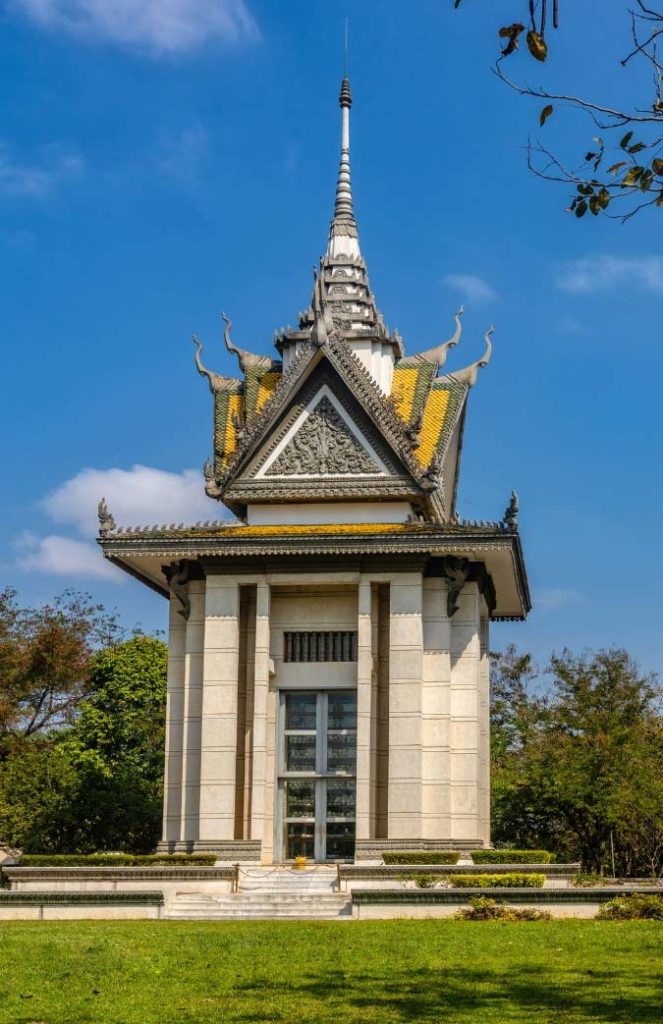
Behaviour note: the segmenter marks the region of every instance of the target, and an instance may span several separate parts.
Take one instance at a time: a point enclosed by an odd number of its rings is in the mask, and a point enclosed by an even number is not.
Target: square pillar
[[[482,844],[480,783],[481,708],[480,704],[481,684],[480,614],[482,599],[476,583],[471,582],[466,584],[458,600],[459,607],[451,621],[450,756],[451,792],[451,838]]]
[[[490,844],[490,668],[489,643],[489,611],[482,598],[481,603],[480,636],[479,693],[479,822],[480,836],[486,846]]]
[[[450,693],[450,622],[447,612],[447,586],[439,576],[424,579],[424,647],[422,693],[422,839],[443,840],[450,836],[450,816],[451,804],[449,771]]]
[[[363,840],[372,838],[371,827],[375,812],[375,779],[372,770],[374,763],[374,714],[373,685],[372,618],[371,614],[372,598],[371,583],[366,577],[361,577],[358,590],[357,691],[357,752],[356,775],[356,839]]]
[[[253,738],[251,820],[250,839],[257,841],[262,841],[265,819],[265,813],[267,778],[267,735],[270,651],[270,588],[266,580],[257,582],[256,595],[255,645],[254,673]]]
[[[188,585],[190,612],[186,625],[184,661],[184,702],[182,732],[182,765],[180,842],[186,847],[190,847],[198,837],[202,700],[203,674],[205,583],[201,580],[192,580]]]
[[[400,573],[392,578],[390,590],[389,706],[388,827],[388,839],[417,839],[421,837],[422,821],[422,686],[423,668],[422,573]]]
[[[162,842],[158,845],[165,850],[172,848],[180,841],[182,801],[182,768],[185,668],[186,622],[180,612],[182,606],[175,596],[171,594],[169,612],[169,632],[165,745],[164,793]]]
[[[215,842],[235,840],[235,819],[239,654],[239,584],[234,578],[210,575],[206,581],[204,647],[204,680],[202,712],[200,785],[199,844],[201,848],[214,848]]]

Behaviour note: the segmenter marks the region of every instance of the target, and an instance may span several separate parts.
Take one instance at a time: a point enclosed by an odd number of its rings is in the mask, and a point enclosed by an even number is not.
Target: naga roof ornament
[[[478,377],[478,371],[488,365],[491,359],[493,347],[491,339],[495,329],[494,325],[488,329],[484,336],[485,347],[484,352],[480,359],[466,367],[458,371],[453,371],[450,375],[453,379],[470,387],[474,386]]]
[[[313,472],[305,485],[303,472],[286,473],[288,455],[279,460],[280,474],[257,477],[261,454],[272,446],[294,408],[303,408],[323,381],[360,417],[365,416],[399,464],[399,493],[426,520],[453,522],[456,515],[456,494],[468,393],[491,358],[493,326],[485,333],[485,348],[481,357],[460,370],[441,372],[450,353],[462,340],[464,307],[457,309],[452,337],[438,345],[406,356],[399,331],[389,332],[368,282],[367,267],[361,253],[353,200],[350,164],[350,115],[352,96],[347,75],[340,86],[341,141],[334,207],[325,252],[314,269],[311,301],[294,328],[289,325],[275,333],[274,344],[283,360],[250,352],[233,342],[231,318],[223,312],[225,347],[238,361],[242,379],[227,378],[211,371],[202,363],[202,343],[194,336],[196,368],[207,380],[215,399],[213,459],[205,464],[205,485],[208,496],[223,501],[240,517],[251,502],[333,500],[383,500],[396,491],[393,478],[359,482],[354,490],[346,485],[335,487]],[[315,469],[318,432],[307,429],[298,433],[298,462]],[[313,450],[309,460],[299,450],[305,443]],[[330,438],[337,441],[341,433],[331,431]]]
[[[464,312],[464,306],[461,305],[454,317],[455,323],[455,331],[451,338],[447,341],[437,346],[416,354],[410,356],[406,356],[399,361],[400,367],[413,366],[421,362],[434,364],[438,370],[445,364],[449,351],[458,345],[462,334],[462,324],[461,319]]]

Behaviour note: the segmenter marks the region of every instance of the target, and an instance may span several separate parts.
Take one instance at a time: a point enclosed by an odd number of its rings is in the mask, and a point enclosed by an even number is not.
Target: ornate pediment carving
[[[347,476],[373,474],[380,474],[382,469],[363,446],[328,397],[325,394],[309,414],[303,424],[265,472],[265,476],[310,476],[340,475]]]

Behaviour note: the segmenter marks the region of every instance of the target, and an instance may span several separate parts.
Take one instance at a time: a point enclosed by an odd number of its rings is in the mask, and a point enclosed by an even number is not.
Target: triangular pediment
[[[418,473],[412,471],[411,447],[403,435],[403,428],[397,428],[398,440],[395,444],[389,429],[395,417],[384,397],[360,377],[357,383],[349,375],[358,371],[353,362],[348,367],[336,366],[332,353],[318,351],[310,360],[276,416],[267,422],[268,409],[251,445],[247,444],[224,483],[222,498],[234,511],[251,502],[402,500],[419,504],[425,490]]]
[[[389,469],[370,442],[350,417],[330,387],[326,383],[318,389],[256,474],[257,478],[273,479],[319,477],[362,477],[389,474]]]

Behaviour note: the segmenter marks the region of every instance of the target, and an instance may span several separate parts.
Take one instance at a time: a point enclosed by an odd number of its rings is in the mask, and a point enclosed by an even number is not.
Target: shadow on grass
[[[381,1012],[393,1013],[399,1021],[437,1021],[466,1015],[468,1021],[512,1019],[545,1020],[547,1024],[569,1021],[602,1024],[663,1024],[663,991],[660,975],[653,970],[639,976],[638,985],[620,993],[626,983],[622,973],[607,971],[583,971],[581,965],[574,971],[555,976],[555,965],[548,968],[513,967],[502,971],[474,970],[470,967],[441,968],[439,972],[428,969],[401,970],[390,974],[354,973],[332,970],[300,975],[287,984],[269,984],[269,995],[282,1006],[285,1002],[296,1008],[299,998],[321,1001],[321,1019],[333,1019],[333,1006],[338,1008],[337,1021],[343,1021],[349,1009],[357,1010],[356,1019],[391,1019],[379,1016]],[[273,1021],[282,1016],[265,1006],[263,1013],[236,1016],[233,1020],[250,1022]],[[234,987],[235,993],[265,995],[265,986],[248,983]]]

